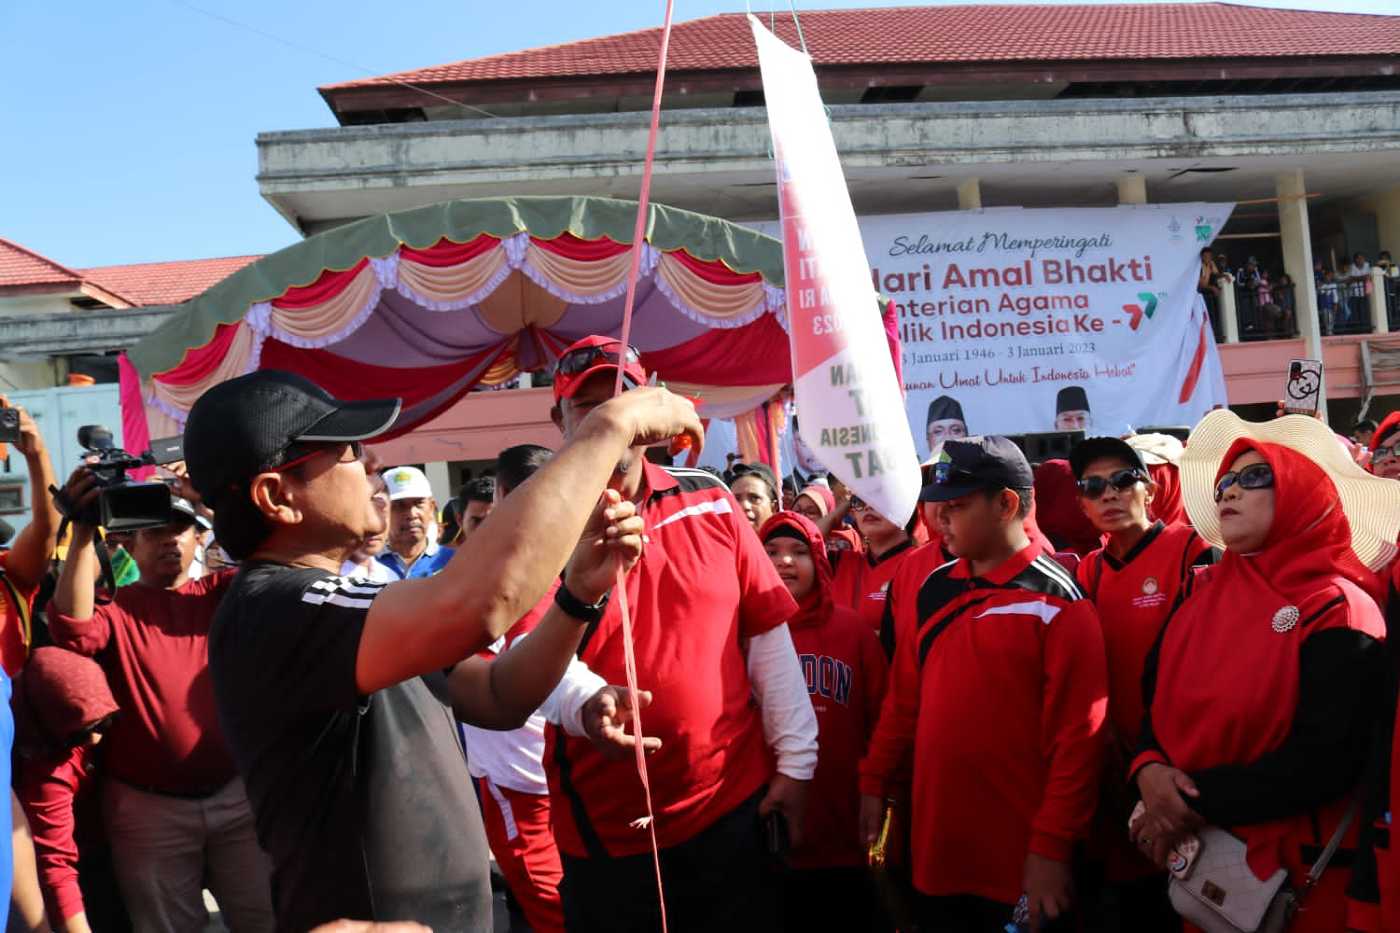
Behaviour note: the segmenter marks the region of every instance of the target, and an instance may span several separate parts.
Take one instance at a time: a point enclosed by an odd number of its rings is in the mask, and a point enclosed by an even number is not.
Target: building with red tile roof
[[[0,298],[27,296],[50,296],[65,298],[80,307],[134,308],[178,304],[202,292],[260,257],[256,255],[77,268],[65,266],[9,239],[0,238]]]
[[[126,297],[137,307],[181,303],[199,294],[261,257],[257,255],[192,260],[184,260],[92,267],[78,270],[85,279]]]
[[[1001,4],[800,11],[802,33],[825,90],[859,90],[867,102],[917,100],[925,86],[1023,78],[1042,82],[1064,97],[1091,94],[1095,83],[1189,81],[1205,78],[1200,66],[1230,70],[1236,81],[1282,75],[1353,84],[1357,78],[1384,85],[1400,52],[1400,17],[1266,8],[1222,3],[1078,5]],[[454,109],[425,91],[495,112],[491,104],[533,104],[573,110],[585,98],[641,96],[616,108],[644,109],[659,49],[659,27],[460,61],[323,86],[320,92],[343,123],[400,122]],[[759,89],[755,51],[744,15],[732,12],[678,23],[673,30],[668,63],[668,106],[696,106],[718,92],[738,95],[737,104]],[[779,38],[798,46],[797,29],[789,13],[770,18]],[[597,93],[611,83],[618,95]]]

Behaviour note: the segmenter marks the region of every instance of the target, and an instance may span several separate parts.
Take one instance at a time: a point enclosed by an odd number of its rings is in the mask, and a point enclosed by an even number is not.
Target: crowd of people
[[[1207,247],[1202,250],[1198,289],[1204,300],[1218,341],[1223,339],[1221,288],[1233,288],[1242,339],[1288,338],[1298,334],[1296,282],[1282,269],[1271,270],[1255,256],[1248,256],[1243,263],[1235,267],[1227,256]],[[1382,271],[1381,287],[1392,329],[1400,320],[1400,267],[1393,260],[1389,251],[1381,250],[1373,262],[1361,251],[1330,266],[1321,259],[1315,259],[1311,285],[1316,295],[1320,330],[1323,335],[1371,332],[1370,298],[1376,286],[1372,277],[1373,267]]]
[[[938,931],[1250,929],[1236,904],[1289,911],[1293,931],[1400,930],[1400,873],[1388,850],[1398,664],[1386,623],[1400,614],[1400,412],[1345,439],[1301,415],[1255,424],[1215,411],[1189,436],[1088,437],[1065,459],[1034,464],[1006,437],[947,437],[924,466],[919,509],[907,524],[890,520],[831,474],[781,482],[768,465],[731,459],[724,473],[671,464],[672,451],[699,450],[704,433],[691,402],[654,385],[632,349],[592,336],[563,351],[553,384],[558,447],[513,446],[444,504],[416,466],[383,466],[364,445],[395,424],[397,401],[341,402],[295,374],[261,371],[219,384],[196,403],[185,428],[185,462],[169,470],[170,521],[109,536],[93,523],[102,487],[86,463],[58,487],[37,427],[23,414],[17,452],[29,461],[33,520],[0,556],[0,663],[13,684],[12,850],[0,852],[15,929],[193,931],[206,927],[205,889],[231,930],[491,930],[493,862],[525,924],[534,931],[654,931],[662,926],[650,831],[654,831],[670,930]]]

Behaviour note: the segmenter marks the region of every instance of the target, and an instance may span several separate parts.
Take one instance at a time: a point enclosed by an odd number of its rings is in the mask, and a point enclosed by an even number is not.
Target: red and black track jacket
[[[913,755],[913,787],[910,841],[914,886],[927,895],[974,895],[1009,903],[1019,898],[1027,853],[1068,861],[1073,843],[1087,834],[1096,804],[1108,694],[1103,642],[1097,616],[1067,571],[1032,545],[984,577],[973,577],[965,559],[945,564],[930,575],[918,593],[918,626],[914,637],[898,638],[889,689],[861,774],[861,793],[885,796]]]

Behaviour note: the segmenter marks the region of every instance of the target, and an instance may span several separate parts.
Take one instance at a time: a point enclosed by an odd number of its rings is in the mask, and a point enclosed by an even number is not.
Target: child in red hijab
[[[1226,550],[1220,564],[1199,573],[1148,660],[1143,689],[1148,705],[1137,756],[1130,770],[1148,812],[1133,827],[1134,840],[1161,865],[1176,842],[1205,823],[1225,828],[1247,843],[1249,867],[1263,880],[1283,866],[1296,890],[1343,818],[1361,778],[1384,690],[1383,621],[1366,589],[1375,578],[1353,553],[1351,527],[1331,475],[1294,448],[1244,437],[1230,445],[1215,475],[1215,515]],[[1350,873],[1349,859],[1338,857],[1309,896],[1291,929],[1295,933],[1347,929],[1345,893]],[[1355,852],[1358,827],[1354,821],[1342,842],[1342,852]],[[1192,509],[1192,519],[1202,528],[1202,516]]]
[[[78,884],[81,857],[85,886],[101,877],[115,885],[107,870],[97,871],[94,860],[108,866],[97,796],[97,747],[119,709],[101,667],[93,660],[56,647],[36,648],[16,682],[12,702],[16,724],[16,757],[13,787],[31,826],[46,911],[55,930],[79,922],[100,929],[111,910],[111,898],[107,899],[107,911],[93,911]]]
[[[832,572],[820,530],[807,518],[795,512],[780,512],[759,530],[766,550],[800,609],[788,622],[819,725],[818,766],[808,794],[804,835],[788,859],[793,869],[784,885],[784,929],[806,932],[816,929],[860,930],[869,928],[874,909],[873,890],[859,838],[859,801],[857,766],[876,724],[885,689],[886,663],[873,630],[855,611],[836,606],[832,598]]]

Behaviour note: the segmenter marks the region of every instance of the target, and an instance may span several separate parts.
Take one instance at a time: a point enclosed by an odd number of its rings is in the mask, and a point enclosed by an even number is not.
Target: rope
[[[651,186],[669,44],[672,28],[674,0],[666,0],[665,12],[653,99],[648,139],[640,188],[620,337],[623,353],[630,344],[630,334],[641,261],[643,256]],[[655,872],[662,933],[667,933],[668,927],[652,800],[644,749],[631,614],[627,594],[625,574],[619,567],[616,583],[622,627],[626,682],[631,700],[635,740],[635,761],[645,796],[646,816],[636,824],[644,822],[649,833]],[[613,396],[622,392],[623,366],[618,366]]]

